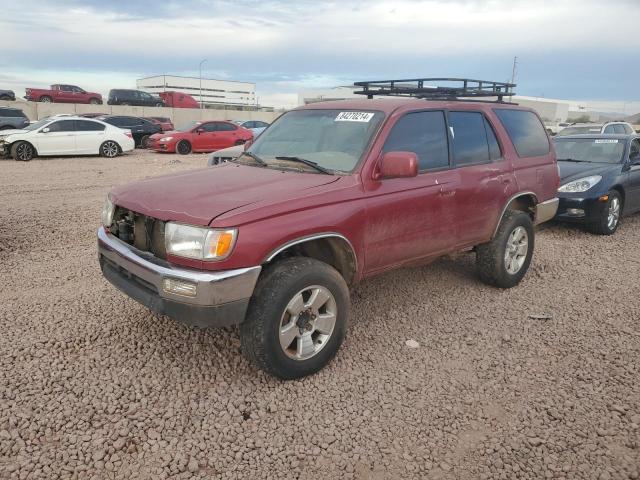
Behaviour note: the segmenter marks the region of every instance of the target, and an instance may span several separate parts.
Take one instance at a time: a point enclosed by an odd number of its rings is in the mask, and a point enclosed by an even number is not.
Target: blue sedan
[[[558,191],[559,207],[556,216],[557,220],[584,223],[591,232],[604,235],[612,235],[616,230],[622,216],[640,211],[640,135],[597,135],[570,135],[554,139],[561,181],[561,186]]]

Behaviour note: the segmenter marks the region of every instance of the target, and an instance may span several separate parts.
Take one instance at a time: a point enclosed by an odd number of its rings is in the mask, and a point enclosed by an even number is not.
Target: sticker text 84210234
[[[363,122],[369,122],[374,115],[374,113],[370,112],[340,112],[335,119],[335,121]]]

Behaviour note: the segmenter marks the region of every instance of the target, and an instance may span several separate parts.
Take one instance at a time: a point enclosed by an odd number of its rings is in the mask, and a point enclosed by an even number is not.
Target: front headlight
[[[164,137],[160,138],[159,142],[168,142],[172,140],[174,138],[170,136],[167,137]]]
[[[558,191],[565,193],[580,193],[585,192],[590,189],[598,183],[602,178],[602,177],[598,175],[594,175],[576,180],[568,183],[560,187]]]
[[[168,222],[165,227],[165,244],[167,253],[182,257],[200,260],[221,260],[227,258],[232,252],[237,236],[237,229],[213,229]]]
[[[115,209],[115,205],[111,202],[109,196],[107,196],[104,203],[101,216],[102,223],[106,228],[110,227],[113,221],[113,217]]]

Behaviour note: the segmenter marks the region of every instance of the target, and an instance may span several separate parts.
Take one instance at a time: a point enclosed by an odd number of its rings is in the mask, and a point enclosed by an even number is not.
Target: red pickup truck
[[[49,90],[43,89],[27,88],[25,98],[30,101],[49,103],[65,103],[88,104],[103,104],[102,94],[92,92],[87,92],[79,87],[73,85],[57,84],[53,84]]]
[[[534,248],[535,225],[553,218],[557,208],[559,179],[554,149],[536,112],[510,103],[455,100],[449,93],[446,99],[365,99],[314,103],[283,114],[235,160],[209,168],[149,179],[114,188],[106,199],[98,235],[99,260],[104,276],[115,286],[155,312],[199,327],[239,325],[243,352],[258,367],[282,379],[298,378],[318,371],[334,357],[346,335],[349,307],[349,285],[394,268],[427,262],[454,251],[474,251],[480,280],[502,289],[518,285],[529,268]],[[464,86],[465,97],[484,96]],[[396,91],[394,87],[380,92],[384,96]],[[431,90],[414,88],[427,97]]]

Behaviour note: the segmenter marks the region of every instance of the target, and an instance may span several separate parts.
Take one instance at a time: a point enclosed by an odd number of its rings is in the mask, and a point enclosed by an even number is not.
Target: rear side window
[[[604,129],[603,133],[606,134],[612,134],[616,133],[614,126],[615,125],[609,125]]]
[[[537,116],[532,112],[523,110],[507,109],[495,109],[494,111],[505,128],[517,152],[518,156],[522,158],[540,156],[545,155],[549,153],[549,141],[545,129]]]
[[[97,122],[90,121],[86,120],[76,120],[76,131],[103,131],[105,128],[105,126]]]
[[[75,120],[62,120],[53,123],[48,126],[50,132],[70,132],[75,131]]]
[[[219,123],[217,127],[217,130],[220,131],[234,131],[238,128],[236,126],[226,123]]]
[[[483,113],[478,112],[449,112],[449,124],[451,128],[454,161],[457,166],[461,166],[482,163],[487,163],[489,160],[489,151]]]
[[[625,129],[625,133],[630,134],[634,133],[633,129],[628,125],[623,125],[624,129]]]
[[[400,118],[394,126],[387,139],[383,148],[383,152],[398,151],[406,151],[413,152],[417,155],[420,170],[438,169],[449,166],[448,144],[444,111],[428,111],[424,112],[409,113]]]
[[[26,117],[24,113],[20,110],[14,109],[0,109],[0,117],[12,117],[10,118],[16,117],[20,117],[24,118]]]

